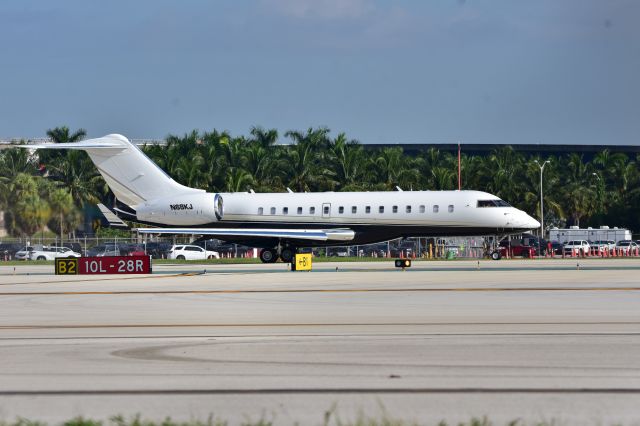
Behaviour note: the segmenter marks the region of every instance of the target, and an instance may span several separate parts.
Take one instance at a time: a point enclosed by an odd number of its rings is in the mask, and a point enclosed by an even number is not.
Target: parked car
[[[29,253],[29,260],[53,260],[59,257],[81,257],[80,253],[75,252],[69,248],[65,247],[44,247],[40,250],[35,249]]]
[[[145,254],[145,249],[144,245],[140,244],[127,244],[127,245],[120,247],[121,255],[126,256],[144,256]]]
[[[215,259],[219,259],[220,257],[219,253],[215,251],[207,250],[201,247],[194,245],[174,245],[171,249],[168,254],[168,259],[187,260],[194,260]]]
[[[69,248],[73,251],[78,253],[82,253],[83,251],[83,249],[80,243],[74,242],[64,242],[60,244],[60,247],[65,247]]]
[[[6,260],[10,259],[15,258],[15,254],[20,251],[23,246],[17,243],[0,243],[0,260]]]
[[[590,246],[599,250],[604,250],[606,249],[611,250],[615,248],[616,244],[614,241],[610,240],[598,240],[596,241],[590,242]]]
[[[349,257],[354,255],[349,247],[332,247],[327,249],[327,255],[331,257]]]
[[[512,241],[511,244],[507,241],[500,241],[500,254],[502,257],[506,257],[508,252],[509,257],[517,257],[532,258],[536,253],[536,247],[526,245],[522,245],[517,242]]]
[[[210,250],[215,249],[220,252],[221,250],[217,249],[225,244],[221,240],[208,238],[209,239],[199,239],[191,243],[191,245],[196,245],[205,249]],[[233,249],[233,244],[226,244],[228,247],[228,249]]]
[[[93,257],[116,256],[120,256],[121,254],[120,248],[118,244],[112,243],[105,243],[107,244],[102,244],[95,246],[91,248],[87,251],[87,256]]]
[[[19,260],[28,260],[29,258],[29,253],[34,250],[34,247],[30,246],[26,246],[26,247],[16,252],[14,256],[14,259]]]
[[[170,243],[158,242],[147,242],[146,245],[146,253],[154,259],[160,259],[168,257],[168,252],[171,250],[172,246]]]
[[[564,246],[563,250],[565,255],[570,255],[574,253],[582,255],[588,253],[589,253],[590,247],[589,243],[585,240],[572,240],[567,242]]]
[[[552,249],[554,255],[562,255],[564,247],[565,246],[561,243],[557,241],[552,241],[551,244],[551,251]]]
[[[214,250],[218,252],[222,257],[241,257],[245,255],[250,248],[246,246],[229,243],[224,243],[226,244],[221,244],[214,247],[207,246],[207,250]]]
[[[622,240],[617,243],[615,247],[618,250],[622,250],[626,255],[630,250],[633,252],[640,247],[633,241],[629,240]]]

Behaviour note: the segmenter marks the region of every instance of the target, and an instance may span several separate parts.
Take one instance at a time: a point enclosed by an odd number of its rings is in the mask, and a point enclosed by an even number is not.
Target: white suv
[[[53,260],[59,257],[81,257],[80,253],[75,252],[69,248],[65,247],[45,247],[40,250],[34,250],[29,253],[29,260]]]
[[[625,254],[629,254],[629,252],[634,253],[638,249],[638,245],[633,241],[629,240],[622,240],[617,243],[615,247],[617,250],[621,250]]]
[[[168,252],[168,259],[187,260],[193,260],[216,259],[220,259],[219,253],[215,251],[206,250],[201,247],[193,245],[174,245]]]
[[[573,240],[567,242],[564,246],[564,253],[571,255],[572,253],[579,254],[589,254],[590,247],[589,243],[585,240]]]

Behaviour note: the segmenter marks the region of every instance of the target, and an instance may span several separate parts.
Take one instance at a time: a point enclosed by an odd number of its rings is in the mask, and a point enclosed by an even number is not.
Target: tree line
[[[452,190],[458,187],[458,154],[432,147],[416,155],[406,155],[401,147],[366,148],[341,132],[334,137],[327,128],[310,128],[304,131],[287,131],[281,136],[277,130],[254,127],[247,136],[234,136],[225,131],[200,132],[195,130],[182,136],[168,135],[165,145],[149,145],[142,148],[147,155],[179,183],[213,192],[233,192],[253,190],[257,192],[312,191],[377,191],[394,190],[397,186],[405,190]],[[576,153],[545,157],[518,152],[511,146],[503,146],[485,155],[468,155],[463,152],[461,159],[462,189],[475,189],[492,193],[535,217],[540,217],[539,164],[546,162],[543,182],[545,226],[596,226],[604,224],[640,230],[640,158],[603,150],[588,161]],[[82,221],[82,208],[97,202],[112,205],[115,199],[86,154],[81,151],[62,151],[6,149],[0,151],[0,208],[4,211],[6,228],[12,236],[31,236],[47,227],[57,234],[72,232]],[[65,126],[46,131],[53,142],[72,142],[83,139],[87,133],[82,129],[72,132]]]

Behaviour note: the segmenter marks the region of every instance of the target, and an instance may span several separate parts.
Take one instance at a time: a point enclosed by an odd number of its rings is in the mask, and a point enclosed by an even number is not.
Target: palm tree
[[[63,241],[63,234],[70,231],[79,224],[79,216],[72,213],[77,212],[75,208],[72,196],[68,191],[63,188],[58,188],[49,193],[48,201],[51,211],[51,219],[47,225],[50,229],[60,235],[60,241]]]
[[[55,143],[73,143],[82,140],[86,135],[86,131],[81,128],[73,132],[66,126],[62,126],[46,130],[47,136]],[[56,162],[62,158],[66,157],[67,152],[54,150],[39,150],[38,154],[42,168]],[[89,161],[88,157],[86,161]]]
[[[377,171],[378,182],[384,185],[384,189],[391,190],[398,186],[404,189],[410,189],[418,183],[420,175],[418,170],[410,159],[404,156],[402,148],[398,147],[386,147],[381,150],[373,161]]]
[[[315,129],[309,128],[306,133],[295,131],[289,131],[284,134],[295,142],[288,150],[288,168],[287,179],[290,186],[301,192],[321,189],[331,174],[331,170],[324,166],[322,159],[323,154],[322,149],[327,146],[327,135],[329,130],[325,128]]]
[[[253,137],[253,141],[257,142],[261,146],[265,148],[271,147],[277,143],[278,137],[278,132],[276,129],[272,129],[266,130],[259,126],[255,126],[251,128],[250,132]]]
[[[254,184],[254,180],[250,173],[242,169],[234,168],[227,175],[225,191],[230,192],[241,192],[246,191],[251,188]]]
[[[66,158],[61,159],[51,166],[50,171],[50,177],[68,190],[76,206],[82,208],[85,204],[97,202],[101,195],[100,189],[104,184],[103,178],[99,175],[92,162],[88,161],[85,153],[80,151],[70,150],[66,153]]]
[[[367,167],[367,159],[363,147],[355,140],[347,140],[345,133],[341,133],[329,143],[329,161],[335,165],[335,174],[334,178],[340,190],[347,191],[362,190],[366,188],[366,180],[370,177],[366,175]]]
[[[86,135],[86,131],[81,128],[72,133],[66,125],[61,127],[57,127],[46,131],[47,136],[55,143],[61,143],[76,142],[83,139]]]
[[[32,175],[37,171],[35,157],[26,149],[13,148],[0,151],[0,178],[11,178],[20,173],[30,174]]]
[[[580,220],[593,214],[596,208],[595,200],[597,199],[592,171],[592,165],[584,162],[582,155],[572,153],[567,158],[564,176],[563,189],[564,210],[568,213],[574,224],[580,226]]]
[[[51,211],[47,202],[39,197],[38,194],[30,194],[25,197],[18,200],[13,210],[16,224],[20,232],[23,236],[32,236],[43,229],[49,218],[51,213]]]

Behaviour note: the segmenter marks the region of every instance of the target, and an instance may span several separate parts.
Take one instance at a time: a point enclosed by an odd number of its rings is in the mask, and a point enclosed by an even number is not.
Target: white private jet
[[[117,212],[136,222],[155,227],[138,229],[139,233],[156,234],[189,234],[215,237],[227,241],[261,248],[260,259],[267,264],[279,259],[289,263],[299,247],[361,245],[403,237],[505,235],[538,228],[541,224],[527,214],[495,196],[488,193],[477,191],[324,192],[316,193],[210,193],[181,185],[172,179],[124,136],[113,134],[103,137],[72,143],[25,145],[20,147],[34,149],[73,149],[86,151],[118,200],[128,206],[130,210],[117,209]]]

